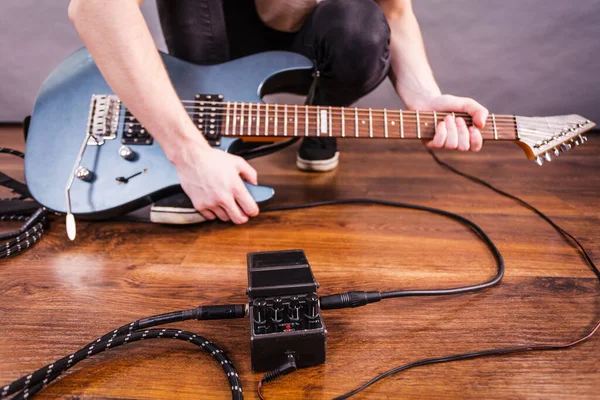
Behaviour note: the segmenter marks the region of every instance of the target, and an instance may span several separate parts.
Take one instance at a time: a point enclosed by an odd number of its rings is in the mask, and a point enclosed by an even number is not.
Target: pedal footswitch
[[[326,359],[326,340],[327,332],[320,312],[319,299],[316,293],[319,285],[315,280],[305,254],[302,250],[288,250],[282,251],[249,253],[247,257],[248,269],[248,289],[252,369],[258,373],[275,369],[285,362],[289,354],[293,354],[298,368],[324,363]]]

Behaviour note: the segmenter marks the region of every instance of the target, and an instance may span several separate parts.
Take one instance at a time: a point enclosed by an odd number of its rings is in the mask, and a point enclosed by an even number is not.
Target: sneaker
[[[153,204],[152,205],[150,211],[150,219],[153,223],[170,224],[192,224],[204,222],[206,219],[198,211],[194,209],[192,202],[185,193],[179,193],[162,199]]]
[[[314,172],[325,172],[335,169],[339,163],[339,152],[337,151],[336,138],[304,138],[297,155],[296,164],[301,171]]]

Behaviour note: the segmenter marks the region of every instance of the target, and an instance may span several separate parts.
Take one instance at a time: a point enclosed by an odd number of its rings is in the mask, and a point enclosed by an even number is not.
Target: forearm
[[[383,8],[390,26],[391,34],[390,50],[391,54],[391,62],[390,77],[397,92],[407,107],[413,109],[418,108],[419,102],[425,99],[440,95],[441,92],[436,82],[425,51],[423,40],[418,22],[411,8],[396,12]]]
[[[177,95],[170,81],[136,0],[103,1],[89,0],[72,0],[68,14],[107,82],[112,89],[129,109],[161,145],[167,156],[171,161],[175,159],[181,147],[187,142],[206,144],[197,131]]]

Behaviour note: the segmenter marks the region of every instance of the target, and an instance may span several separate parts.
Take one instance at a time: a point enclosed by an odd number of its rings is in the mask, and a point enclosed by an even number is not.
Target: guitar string
[[[182,100],[182,103],[188,103],[201,104],[201,106],[190,105],[184,105],[188,109],[211,108],[219,109],[221,111],[226,109],[225,105],[229,104],[231,109],[231,105],[247,105],[249,104],[256,105],[256,108],[264,108],[267,104],[272,106],[276,105],[286,107],[292,107],[292,111],[296,105],[290,104],[274,104],[262,103],[240,102],[209,102]],[[433,117],[434,113],[445,116],[453,114],[458,117],[471,118],[468,113],[456,112],[418,111],[420,115]],[[369,113],[369,109],[362,107],[343,107],[331,106],[331,112],[341,113],[341,110],[348,111],[352,114],[355,110],[359,113]],[[527,122],[538,123],[545,125],[549,124],[552,125],[562,126],[562,122],[559,123],[550,121],[528,121],[529,118],[548,118],[546,117],[519,117]],[[386,113],[394,113],[400,110],[392,108],[384,109],[372,108],[371,111],[374,114],[382,115]],[[518,116],[499,114],[495,116],[496,121],[503,120],[509,120],[513,121]],[[318,111],[328,110],[330,106],[308,106],[309,111],[316,111],[317,107],[322,108]],[[407,117],[414,116],[417,111],[411,110],[401,110]],[[571,123],[589,123],[586,119],[577,121],[573,120],[567,121]],[[307,106],[303,105],[297,105],[299,110],[305,111]],[[204,104],[211,104],[219,107],[212,107],[208,106],[204,107]],[[277,110],[278,113],[286,112],[283,110]],[[487,120],[492,119],[491,113]],[[275,109],[270,112],[275,113]]]
[[[283,116],[287,116],[288,122],[294,121],[295,117],[291,117],[290,113],[295,114],[295,109],[287,110],[268,111],[264,108],[254,111],[250,110],[238,111],[230,108],[228,112],[221,110],[206,114],[209,116],[220,117],[227,116],[234,117],[238,120],[242,117],[254,120],[257,116],[262,120],[268,116],[271,122],[271,118]],[[517,120],[515,116],[507,116],[495,115],[496,126],[513,126],[542,127],[546,128],[557,127],[565,128],[565,124],[575,124],[582,123],[585,121],[573,121],[562,123],[556,123],[540,121]],[[319,111],[327,111],[332,120],[339,118],[338,121],[345,120],[354,120],[357,113],[362,117],[361,122],[368,118],[369,111],[357,109],[348,108],[348,116],[342,114],[341,110],[324,108],[321,110],[309,109],[308,113],[311,118],[319,115]],[[434,112],[419,112],[419,118],[417,118],[414,111],[404,111],[402,115],[403,122],[414,122],[418,121],[425,124],[430,123],[422,117],[434,117]],[[398,118],[390,112],[398,112],[394,109],[387,112],[381,112],[378,116],[376,110],[371,110],[371,116],[381,117],[387,115],[388,119],[395,122]],[[468,120],[472,119],[470,115],[459,113],[454,113],[458,117]],[[452,115],[452,113],[442,112],[435,112],[437,117]],[[495,119],[489,116],[486,121],[486,125],[492,125]],[[299,120],[305,116],[307,111],[302,105],[301,116]],[[139,124],[136,118],[134,122],[124,122],[128,124]],[[125,116],[125,118],[135,118],[132,114]],[[442,122],[443,119],[436,118],[436,122]],[[195,107],[185,107],[187,111]],[[126,113],[131,112],[127,108]],[[195,111],[191,111],[192,115]]]
[[[495,125],[497,129],[508,128],[512,128],[521,131],[525,131],[536,132],[544,135],[544,132],[536,128],[547,130],[552,129],[557,130],[554,132],[550,132],[545,135],[555,133],[562,130],[569,129],[568,124],[549,124],[541,122],[537,123],[530,122],[504,121],[496,119]],[[404,126],[409,128],[414,125],[416,127],[417,123],[426,128],[433,126],[432,121],[426,121],[422,118],[411,117],[407,115],[402,117]],[[255,113],[241,113],[235,112],[235,118],[237,122],[244,118],[244,122],[249,121],[247,126],[255,123],[257,119],[264,120],[268,117],[263,113],[259,116]],[[281,112],[275,113],[268,113],[269,122],[274,122],[274,117],[281,118],[283,126],[293,123],[296,118]],[[343,115],[330,113],[328,117],[332,123],[341,124]],[[318,127],[319,123],[313,119],[319,117],[318,113],[309,113],[310,120],[309,125]],[[397,118],[394,118],[388,114],[388,126],[400,127],[400,121],[396,124]],[[349,115],[347,118],[344,114],[343,119],[349,126],[356,121],[355,115]],[[142,125],[136,118],[132,121],[124,121],[124,124],[130,127]],[[483,130],[493,129],[493,120],[488,119]],[[359,118],[361,128],[369,118],[369,116],[360,115],[359,111],[358,115],[364,118]],[[385,123],[378,121],[371,124],[379,128],[385,128]],[[209,116],[220,117],[227,116],[227,113],[220,113],[216,112]],[[304,126],[305,112],[297,120]],[[436,125],[444,121],[444,119],[436,119]],[[580,121],[575,121],[570,124],[577,125]],[[469,125],[470,120],[466,119],[465,122]],[[234,118],[233,112],[228,117]],[[190,117],[195,116],[191,113]],[[127,116],[126,119],[131,117]]]
[[[266,111],[266,103],[236,102],[211,102],[182,100],[182,103],[189,103],[200,104],[203,106],[188,105],[183,105],[187,109],[192,109],[211,108],[216,110],[212,113],[216,116],[222,116],[228,114],[223,112],[226,108],[225,105],[230,104],[229,111],[233,112],[231,105],[240,105],[240,113],[236,111],[236,115],[243,116],[252,116],[252,110],[241,110],[241,105],[256,105],[256,112]],[[342,110],[347,111],[351,114],[356,113],[360,114],[369,113],[373,115],[380,116],[387,114],[400,112],[400,109],[369,109],[354,107],[313,106],[297,105],[299,110],[303,113],[310,112],[329,111],[332,117],[339,116],[341,120]],[[486,121],[495,119],[497,123],[506,123],[515,124],[515,118],[520,118],[518,124],[532,124],[547,127],[551,126],[564,127],[565,123],[569,124],[588,123],[588,120],[572,120],[562,123],[547,121],[532,121],[527,119],[537,117],[520,117],[509,115],[500,115],[488,116]],[[419,111],[419,116],[446,116],[454,114],[455,116],[467,119],[473,118],[468,113],[449,112]],[[274,109],[269,112],[269,115],[278,116],[286,113],[286,107],[288,116],[290,112],[296,112],[296,105],[284,104],[271,104],[274,105],[283,106],[283,110],[278,109]],[[416,111],[408,110],[402,110],[406,120],[416,120]],[[217,107],[204,106],[206,104],[210,104]],[[292,107],[291,111],[288,107]]]
[[[220,107],[205,107],[214,109],[210,116],[220,117],[229,114],[234,114],[237,120],[247,117],[249,121],[248,127],[257,119],[261,119],[261,113],[267,119],[267,108],[263,114],[260,106],[264,103],[249,103],[243,102],[237,103],[207,102],[198,102],[216,105]],[[552,127],[558,130],[569,129],[564,124],[552,123],[545,121],[533,121],[527,120],[516,121],[515,116],[501,115],[490,117],[486,120],[486,127],[494,123],[496,129],[508,127],[514,128],[517,123],[519,130],[533,132],[539,132],[535,128],[553,129]],[[331,108],[328,106],[323,106],[323,110],[319,110],[317,106],[300,106],[303,116],[307,113],[312,117],[311,112],[314,111],[314,116],[318,117],[319,111],[328,111],[332,123],[348,120],[340,107]],[[383,115],[390,118],[395,123],[395,117],[392,113],[398,112],[401,110],[390,109],[392,110],[369,110],[354,108],[343,108],[343,110],[349,110],[349,115],[354,111],[354,118],[350,117],[350,124],[352,119],[356,120],[356,117],[360,114],[364,118],[360,121],[363,126],[366,120],[363,114],[368,113],[371,119],[374,112],[377,118]],[[422,117],[430,116],[435,117],[436,124],[444,120],[438,121],[437,116],[445,116],[453,114],[448,112],[428,112],[430,111],[419,112],[419,117],[412,111],[405,111],[402,116],[403,122],[421,122]],[[288,105],[284,105],[284,110],[278,110],[276,107],[272,112],[268,114],[270,122],[273,122],[273,118],[278,118],[283,113],[284,119],[289,122],[294,122],[295,118],[288,117],[290,112],[296,113],[297,108],[294,106],[292,110],[286,110]],[[235,109],[238,103],[240,105],[240,112],[233,110],[229,106],[229,112],[223,113],[223,104],[234,104]],[[256,110],[253,114],[250,108],[246,111],[242,111],[242,105],[247,105],[256,104]],[[470,115],[463,113],[454,113],[455,116],[463,117],[466,120],[472,119]],[[141,125],[136,119],[135,122],[124,122],[131,127]],[[192,109],[201,108],[203,107],[185,106],[186,109]],[[376,123],[376,126],[385,128],[385,124]],[[570,123],[576,125],[584,121],[574,121]],[[429,126],[427,122],[423,121],[425,126]],[[287,122],[281,125],[287,126]],[[534,128],[534,130],[530,130],[526,128]],[[132,116],[125,118],[136,118]],[[487,123],[491,119],[491,124]],[[128,109],[124,109],[128,113]],[[398,113],[399,118],[401,113]]]

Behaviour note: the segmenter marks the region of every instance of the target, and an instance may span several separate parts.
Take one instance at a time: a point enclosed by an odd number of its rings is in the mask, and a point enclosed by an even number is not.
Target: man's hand
[[[439,95],[420,102],[416,103],[414,108],[420,111],[453,112],[457,112],[468,113],[472,118],[473,126],[468,126],[463,118],[450,115],[446,116],[443,121],[438,123],[433,140],[426,143],[427,148],[436,148],[455,149],[461,151],[472,151],[476,152],[481,149],[483,142],[480,130],[484,128],[489,113],[487,109],[473,99],[448,95]]]
[[[244,159],[210,147],[204,142],[199,141],[182,146],[181,151],[173,161],[178,173],[179,180],[184,191],[190,198],[195,208],[207,219],[212,220],[218,218],[224,221],[231,221],[237,224],[247,223],[249,216],[256,216],[259,211],[258,206],[246,188],[241,178],[253,184],[257,185],[257,172]]]

